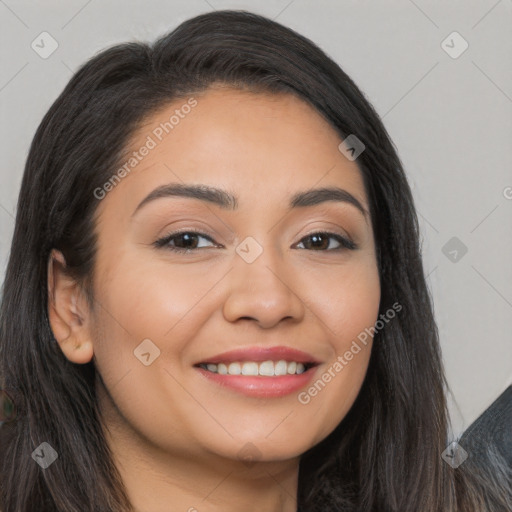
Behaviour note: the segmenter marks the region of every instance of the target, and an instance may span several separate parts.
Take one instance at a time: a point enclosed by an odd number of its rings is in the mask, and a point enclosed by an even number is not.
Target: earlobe
[[[80,286],[66,271],[66,263],[63,254],[53,248],[48,261],[48,314],[52,332],[65,356],[72,362],[82,364],[90,362],[93,356],[93,346],[90,335],[88,317],[89,311]]]

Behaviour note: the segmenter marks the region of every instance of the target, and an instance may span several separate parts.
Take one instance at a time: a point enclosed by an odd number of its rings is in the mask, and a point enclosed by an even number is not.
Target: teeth
[[[254,376],[258,375],[258,364],[254,362],[244,362],[242,366],[242,374],[245,375]]]
[[[274,368],[274,374],[277,376],[282,375],[286,375],[287,373],[287,362],[282,360],[278,361]]]
[[[233,362],[229,364],[220,363],[218,364],[209,363],[199,365],[203,368],[211,372],[223,375],[266,376],[279,376],[300,374],[306,371],[304,363],[290,362],[283,360],[275,361],[269,360],[260,363],[256,362]]]
[[[236,362],[232,362],[228,367],[228,374],[233,375],[240,375],[241,371],[241,367],[240,363]]]
[[[266,376],[274,376],[274,362],[272,361],[266,361],[259,364],[259,375]]]

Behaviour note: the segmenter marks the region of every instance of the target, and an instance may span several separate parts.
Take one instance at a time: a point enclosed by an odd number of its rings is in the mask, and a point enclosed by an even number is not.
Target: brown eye
[[[203,233],[192,231],[182,231],[173,233],[162,238],[155,242],[155,247],[164,248],[179,252],[189,252],[193,250],[200,249],[198,239],[204,239],[213,242],[212,239]]]
[[[333,251],[345,249],[353,250],[357,247],[352,241],[338,234],[325,232],[319,232],[317,233],[313,233],[303,238],[301,242],[307,250],[324,251]],[[336,247],[331,247],[330,239],[334,239],[339,245]],[[304,239],[309,242],[304,243]]]

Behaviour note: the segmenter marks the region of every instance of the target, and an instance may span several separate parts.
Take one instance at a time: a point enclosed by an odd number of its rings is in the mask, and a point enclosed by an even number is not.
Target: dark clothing
[[[512,384],[468,427],[458,442],[468,453],[468,459],[473,459],[471,462],[479,466],[490,463],[487,448],[493,445],[498,453],[503,457],[509,467],[512,468]]]

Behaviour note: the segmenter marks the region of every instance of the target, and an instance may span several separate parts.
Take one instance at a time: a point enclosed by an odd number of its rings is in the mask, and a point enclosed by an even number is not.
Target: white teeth
[[[286,375],[287,373],[287,362],[283,360],[279,360],[275,366],[274,370],[274,374],[277,376],[282,375]]]
[[[241,371],[241,367],[240,363],[236,362],[232,362],[228,367],[228,373],[231,375],[240,375]]]
[[[274,376],[274,362],[272,361],[266,361],[259,364],[259,375],[266,376]]]
[[[304,363],[290,362],[283,360],[276,361],[268,360],[260,363],[251,361],[243,362],[233,362],[229,364],[220,363],[218,364],[209,363],[201,365],[206,370],[223,375],[266,376],[271,377],[275,376],[294,375],[304,373],[306,370]]]
[[[258,364],[254,362],[244,362],[242,366],[242,370],[241,372],[243,375],[256,376],[258,375]]]
[[[290,362],[289,364],[288,362],[287,370],[288,374],[294,374],[296,373],[297,363],[295,362]]]

